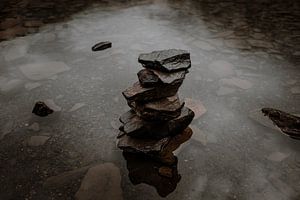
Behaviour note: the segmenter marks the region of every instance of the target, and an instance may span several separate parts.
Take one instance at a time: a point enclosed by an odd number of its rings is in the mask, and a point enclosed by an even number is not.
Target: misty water
[[[300,142],[290,138],[280,132],[259,110],[264,107],[271,107],[295,114],[300,114],[300,71],[297,57],[299,53],[293,39],[300,32],[292,18],[281,15],[286,8],[279,3],[261,10],[234,2],[157,0],[149,1],[96,4],[81,12],[75,14],[67,21],[47,25],[41,28],[40,32],[0,43],[0,165],[1,179],[0,199],[72,199],[80,185],[80,181],[66,191],[62,187],[50,192],[43,185],[47,178],[82,167],[102,163],[113,163],[121,172],[121,187],[123,199],[137,200],[170,199],[174,200],[187,199],[236,199],[249,200],[256,199],[277,200],[300,199]],[[174,191],[165,198],[160,197],[153,186],[145,184],[133,185],[129,179],[126,163],[121,151],[116,146],[120,115],[129,109],[121,92],[138,80],[136,74],[142,67],[137,60],[139,54],[170,48],[189,50],[191,56],[192,66],[179,92],[181,97],[201,102],[207,112],[192,121],[193,137],[176,151],[178,159],[178,172],[181,178]],[[55,107],[55,113],[43,118],[31,114],[35,101],[45,101]],[[99,41],[112,41],[112,48],[97,52],[91,51],[91,47]],[[264,16],[259,20],[251,15],[252,10]],[[290,15],[296,14],[292,10]]]

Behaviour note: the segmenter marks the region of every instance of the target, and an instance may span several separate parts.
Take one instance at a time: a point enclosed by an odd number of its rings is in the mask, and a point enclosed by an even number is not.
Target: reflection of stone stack
[[[188,70],[191,66],[190,55],[187,51],[172,49],[171,50],[157,51],[139,56],[139,62],[145,67],[138,74],[139,82],[134,83],[132,87],[126,89],[123,93],[131,110],[121,116],[120,120],[123,125],[120,128],[118,147],[128,152],[143,153],[154,157],[164,162],[171,164],[176,160],[172,153],[180,144],[175,148],[171,143],[178,138],[185,141],[190,137],[192,133],[190,129],[186,129],[193,119],[194,113],[190,109],[184,106],[184,102],[181,102],[177,94],[177,92],[183,81]]]

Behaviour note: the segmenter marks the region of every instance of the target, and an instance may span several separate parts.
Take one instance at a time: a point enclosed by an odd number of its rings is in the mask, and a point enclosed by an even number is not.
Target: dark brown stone
[[[262,111],[264,114],[264,115],[269,117],[277,127],[279,127],[281,131],[289,136],[294,139],[300,139],[300,117],[275,109],[271,108],[263,108]]]
[[[183,70],[186,70],[191,67],[190,55],[188,51],[176,49],[168,49],[170,50],[154,51],[150,53],[142,54],[141,53],[138,59],[139,62],[146,68],[153,69],[166,72],[171,72]]]
[[[145,69],[142,70],[137,73],[139,81],[142,86],[147,88],[148,87],[153,87],[161,85],[162,83],[158,77],[159,76],[155,75],[153,71]]]
[[[44,117],[48,115],[53,113],[53,110],[47,106],[44,102],[39,101],[37,102],[36,103],[32,111],[32,113],[33,113],[39,116]]]
[[[177,80],[170,84],[164,84],[158,87],[145,88],[138,82],[134,83],[132,87],[129,88],[122,92],[123,95],[129,104],[134,101],[138,101],[145,102],[160,99],[166,97],[174,96],[177,92],[183,81],[184,80]]]
[[[183,107],[182,111],[180,116],[176,118],[169,121],[161,122],[156,122],[146,121],[141,118],[134,113],[134,111],[129,111],[120,117],[120,120],[123,124],[121,131],[125,132],[127,136],[138,138],[148,138],[153,139],[151,138],[158,139],[163,138],[168,136],[175,135],[180,133],[190,124],[193,119],[194,115],[193,111],[185,107]]]
[[[117,145],[118,147],[126,152],[135,153],[140,153],[148,156],[160,162],[168,165],[172,165],[177,163],[177,159],[175,155],[174,157],[173,151],[174,151],[183,143],[190,139],[192,135],[192,131],[190,128],[186,128],[185,130],[175,136],[171,136],[160,139],[159,140],[155,139],[143,139],[130,137],[126,135],[124,135],[120,137]]]
[[[112,43],[108,41],[104,41],[106,42],[101,42],[96,44],[92,47],[92,51],[100,51],[104,50],[108,48],[111,48],[112,47]]]
[[[181,109],[183,108],[184,104],[183,102],[180,102],[178,95],[174,95],[176,96],[168,97],[159,100],[153,101],[146,103],[135,102],[131,102],[130,106],[137,114],[137,115],[146,120],[155,121],[166,121],[171,120],[178,117],[181,113]]]

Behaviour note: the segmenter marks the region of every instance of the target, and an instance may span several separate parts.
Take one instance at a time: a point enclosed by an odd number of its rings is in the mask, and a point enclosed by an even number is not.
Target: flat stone
[[[183,107],[180,116],[176,118],[169,121],[155,122],[150,121],[146,121],[136,115],[134,111],[129,111],[120,117],[120,120],[123,125],[120,129],[121,131],[127,133],[125,134],[131,137],[142,138],[153,138],[158,139],[173,135],[179,134],[190,124],[194,117],[194,112],[188,108]]]
[[[289,136],[294,139],[300,139],[300,117],[275,109],[271,108],[264,108],[261,110],[264,115],[270,118],[273,122],[281,131]]]
[[[33,136],[28,140],[27,144],[30,146],[41,146],[45,144],[46,142],[50,137],[46,136]]]
[[[138,59],[138,60],[144,67],[161,71],[170,72],[175,71],[186,70],[191,67],[190,55],[188,51],[175,49],[168,49],[170,50],[154,51],[150,53],[142,54],[141,53]]]
[[[129,104],[134,101],[138,101],[145,102],[160,99],[166,97],[174,96],[177,92],[182,83],[183,80],[177,80],[169,84],[165,84],[161,86],[157,87],[145,88],[138,82],[134,83],[132,87],[129,88],[122,92],[123,95]]]
[[[235,92],[236,90],[234,88],[230,88],[225,86],[221,86],[216,93],[217,93],[218,96],[221,96],[231,94]]]
[[[290,91],[291,91],[292,94],[300,94],[300,86],[294,86],[296,87],[292,87]]]
[[[185,99],[185,106],[193,111],[195,115],[194,118],[195,119],[197,119],[207,112],[207,111],[205,107],[201,101],[196,99],[186,98]]]
[[[178,161],[177,160],[173,153],[179,146],[185,142],[190,139],[193,133],[191,129],[190,128],[186,128],[185,130],[175,136],[171,136],[163,138],[158,140],[150,139],[145,139],[129,137],[130,136],[125,135],[119,138],[119,140],[117,144],[118,148],[122,149],[124,152],[137,153],[141,153],[151,157],[165,164],[170,165],[174,164]]]
[[[142,69],[144,70],[139,71],[137,75],[138,75],[138,77],[140,84],[144,87],[154,87],[160,85],[162,85],[162,83],[160,79],[159,79],[157,75],[155,75],[153,71],[146,69]]]
[[[32,111],[32,113],[33,113],[39,116],[44,117],[48,115],[53,113],[53,110],[47,106],[44,102],[39,101],[37,102],[36,103]]]
[[[80,187],[78,191],[76,192],[75,197],[76,200],[100,200],[107,199],[118,200],[122,200],[121,177],[120,171],[118,167],[111,163],[104,163],[106,164],[101,164],[90,168],[87,173],[83,179]]]
[[[106,42],[100,42],[96,44],[92,47],[92,51],[100,51],[104,50],[108,48],[111,48],[112,47],[112,43],[108,41],[104,41]]]
[[[130,107],[136,112],[138,116],[146,120],[155,121],[167,121],[173,119],[181,115],[181,109],[183,108],[184,104],[183,102],[180,102],[178,95],[174,95],[176,96],[168,97],[156,101],[152,101],[147,103],[131,102]]]
[[[273,153],[268,156],[268,160],[270,160],[276,162],[280,162],[287,158],[289,155],[290,154],[286,154],[281,152],[275,152]]]
[[[88,170],[91,166],[86,166],[80,168],[58,174],[58,175],[47,178],[43,185],[44,188],[49,189],[53,189],[62,188],[83,177]]]
[[[85,106],[87,104],[83,103],[77,103],[73,105],[73,107],[68,111],[71,112],[75,111]]]
[[[49,79],[50,78],[57,74],[70,70],[70,67],[65,64],[66,63],[60,62],[56,62],[52,61],[54,62],[36,63],[22,65],[19,67],[22,72],[28,79],[36,81],[39,80]]]
[[[36,82],[32,83],[29,83],[25,84],[25,89],[28,90],[29,90],[29,91],[41,86],[41,84]]]
[[[247,80],[234,77],[233,78],[227,79],[221,79],[220,82],[221,85],[232,86],[242,89],[246,90],[251,88],[254,85],[251,82]]]

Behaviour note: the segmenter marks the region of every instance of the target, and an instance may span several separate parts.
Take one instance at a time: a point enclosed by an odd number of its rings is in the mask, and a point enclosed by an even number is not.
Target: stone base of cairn
[[[184,106],[184,102],[180,100],[177,92],[184,80],[189,68],[191,67],[190,55],[186,50],[169,49],[171,50],[156,51],[149,53],[140,55],[138,60],[144,68],[138,72],[138,81],[122,93],[131,109],[119,118],[122,124],[118,138],[118,142],[117,146],[125,152],[137,153],[146,155],[165,164],[170,165],[177,163],[177,160],[173,153],[179,146],[190,138],[192,134],[191,130],[188,126],[194,118],[194,112],[188,108]]]

